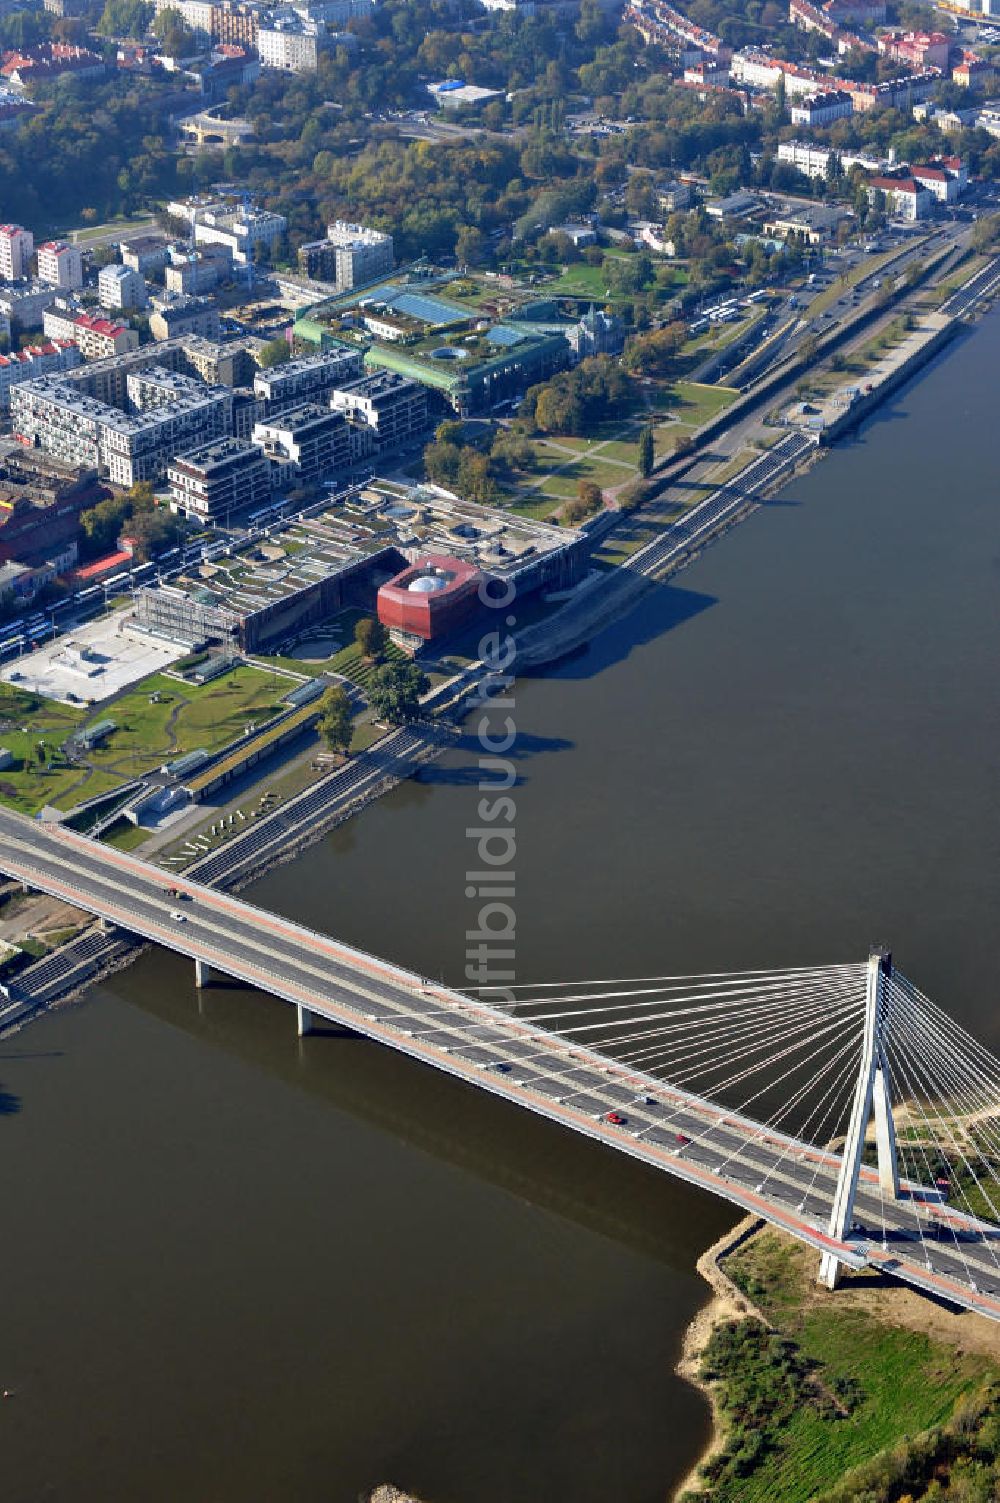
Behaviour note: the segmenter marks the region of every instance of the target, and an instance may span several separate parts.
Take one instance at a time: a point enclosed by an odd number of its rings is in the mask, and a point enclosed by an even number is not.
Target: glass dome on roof
[[[445,589],[448,583],[447,579],[440,575],[426,574],[413,579],[407,586],[408,592],[431,593]]]

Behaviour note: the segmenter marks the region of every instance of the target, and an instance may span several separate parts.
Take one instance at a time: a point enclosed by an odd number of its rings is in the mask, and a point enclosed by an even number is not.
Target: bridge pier
[[[208,963],[199,959],[195,959],[194,963],[195,967],[195,984],[198,990],[211,985],[214,979],[214,973]]]
[[[829,1236],[843,1243],[850,1231],[868,1130],[873,1111],[880,1187],[886,1197],[895,1200],[900,1197],[896,1141],[892,1114],[890,1076],[884,1045],[889,1022],[889,984],[892,974],[892,960],[890,952],[879,950],[871,953],[868,964],[865,1029],[858,1079],[828,1229]],[[841,1264],[835,1254],[826,1251],[821,1257],[817,1280],[831,1290],[836,1288],[841,1274]]]
[[[318,1022],[324,1021],[321,1014],[315,1013],[300,1003],[296,1003],[297,1017],[297,1033],[300,1038],[304,1037],[311,1033]]]

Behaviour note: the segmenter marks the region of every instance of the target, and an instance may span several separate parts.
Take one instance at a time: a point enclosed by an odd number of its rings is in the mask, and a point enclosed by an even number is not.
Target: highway
[[[114,925],[294,1004],[309,1015],[349,1029],[711,1192],[781,1228],[819,1251],[833,1251],[848,1266],[876,1265],[911,1283],[1000,1321],[1000,1248],[996,1230],[961,1215],[912,1185],[902,1201],[884,1206],[873,1171],[865,1170],[856,1205],[855,1228],[846,1242],[834,1242],[825,1232],[839,1161],[836,1155],[786,1136],[554,1035],[517,1017],[195,881],[165,876],[160,869],[59,826],[47,826],[0,809],[0,865],[10,876],[88,910]],[[933,1223],[947,1227],[943,1241],[933,1232]],[[165,890],[168,883],[185,894],[179,898]],[[618,1124],[606,1120],[611,1110],[621,1115]]]

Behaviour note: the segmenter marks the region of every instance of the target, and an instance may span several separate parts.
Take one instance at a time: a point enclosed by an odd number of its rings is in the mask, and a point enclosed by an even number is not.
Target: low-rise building
[[[973,53],[965,53],[962,58],[953,68],[951,74],[952,81],[961,87],[981,90],[985,91],[993,87],[996,81],[996,70],[994,62],[980,57]]]
[[[340,290],[345,292],[368,285],[389,274],[394,266],[394,250],[392,236],[376,229],[345,221],[335,221],[327,226],[327,241],[333,252],[332,262],[326,260],[323,264],[329,267],[328,275]]]
[[[90,314],[70,306],[60,306],[58,303],[43,314],[43,326],[46,336],[52,339],[70,340],[76,343],[85,359],[103,359],[122,354],[138,348],[139,341],[137,331],[125,324]]]
[[[226,200],[195,198],[171,201],[166,208],[171,216],[193,224],[193,236],[196,245],[220,244],[228,246],[236,264],[242,265],[270,258],[276,241],[283,236],[287,228],[287,219],[279,214]]]
[[[103,308],[127,311],[145,308],[146,303],[146,287],[144,278],[137,270],[123,264],[112,264],[101,269],[98,278],[99,301]]]
[[[869,202],[877,202],[880,194],[884,199],[890,213],[907,220],[914,221],[927,217],[931,210],[933,200],[929,191],[912,178],[882,177],[872,178],[868,184]]]
[[[79,290],[83,285],[82,255],[78,247],[62,241],[49,241],[40,245],[37,250],[38,277],[41,282],[49,284],[61,290]]]
[[[950,38],[942,32],[912,31],[907,32],[891,31],[879,36],[877,44],[879,53],[894,60],[904,62],[919,68],[933,67],[946,71],[948,67],[951,44]]]
[[[835,205],[824,205],[799,200],[786,202],[778,206],[770,207],[763,227],[764,233],[777,239],[798,241],[803,244],[816,245],[824,243],[831,239],[841,224],[851,217],[850,211],[843,207]]]
[[[271,497],[271,464],[260,445],[227,437],[177,455],[166,469],[172,510],[204,520],[217,520],[228,526],[232,515],[263,507]]]
[[[351,463],[349,426],[343,413],[331,410],[314,403],[308,403],[285,412],[280,416],[257,423],[253,431],[253,440],[274,463],[279,477],[282,470],[290,467],[296,480],[309,482],[346,470]]]
[[[344,384],[333,391],[330,401],[333,409],[363,422],[374,434],[378,454],[407,446],[422,437],[427,429],[427,390],[417,382],[392,372],[377,372]]]
[[[843,151],[805,141],[780,142],[777,151],[778,160],[788,163],[810,178],[827,178],[831,171],[831,164],[845,174],[855,165],[861,166],[865,171],[882,174],[889,165],[888,161],[869,153],[854,151]]]
[[[942,164],[931,163],[911,166],[910,173],[913,180],[937,201],[942,203],[955,201],[960,197],[961,187],[957,177],[948,172]]]
[[[456,79],[449,79],[439,83],[430,84],[426,86],[436,105],[443,110],[478,109],[490,102],[505,97],[501,91],[468,84]]]

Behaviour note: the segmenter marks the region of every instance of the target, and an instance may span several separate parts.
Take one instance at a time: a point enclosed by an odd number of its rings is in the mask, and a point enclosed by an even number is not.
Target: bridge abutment
[[[198,990],[211,985],[215,978],[215,974],[208,963],[199,959],[195,959],[194,963],[195,967],[195,984]]]

